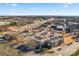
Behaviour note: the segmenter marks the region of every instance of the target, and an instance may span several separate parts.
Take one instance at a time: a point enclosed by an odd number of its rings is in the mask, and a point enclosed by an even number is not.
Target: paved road
[[[79,42],[72,42],[74,43],[68,46],[64,46],[60,48],[63,48],[59,51],[54,50],[56,51],[56,52],[52,54],[49,55],[58,56],[69,56],[74,53],[78,48],[79,50]]]

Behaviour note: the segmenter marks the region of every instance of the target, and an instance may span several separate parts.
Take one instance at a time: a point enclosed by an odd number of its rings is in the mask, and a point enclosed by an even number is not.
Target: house
[[[12,40],[14,38],[12,36],[5,34],[7,35],[2,34],[4,35],[0,35],[0,43],[4,43]]]
[[[60,25],[54,24],[56,25],[52,25],[51,28],[53,28],[55,30],[62,31],[63,30],[63,26],[61,25]]]

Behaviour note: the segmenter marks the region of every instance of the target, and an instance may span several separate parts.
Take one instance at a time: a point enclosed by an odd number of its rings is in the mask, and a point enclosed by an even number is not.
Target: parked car
[[[27,46],[23,44],[23,45],[18,46],[16,49],[18,49],[18,50],[23,52],[27,52],[31,50],[31,49],[27,47],[29,46]]]

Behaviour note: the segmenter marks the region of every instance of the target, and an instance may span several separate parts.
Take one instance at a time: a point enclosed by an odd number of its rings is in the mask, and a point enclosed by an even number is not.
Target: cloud
[[[66,4],[71,5],[73,3],[68,3]]]
[[[64,6],[65,8],[70,7],[70,5],[73,3],[65,3]]]
[[[64,4],[65,9],[66,8],[70,6],[67,2],[66,4]]]
[[[32,10],[36,10],[36,8],[32,8]]]
[[[64,5],[65,8],[70,7],[68,5]]]
[[[13,11],[16,9],[12,8],[10,9],[7,10]]]
[[[10,4],[13,6],[17,6],[19,4],[14,3]]]

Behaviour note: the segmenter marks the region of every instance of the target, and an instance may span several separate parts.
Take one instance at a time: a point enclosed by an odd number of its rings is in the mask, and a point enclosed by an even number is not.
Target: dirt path
[[[69,34],[63,34],[64,40],[64,44],[69,44],[73,42],[74,42],[71,35]]]

